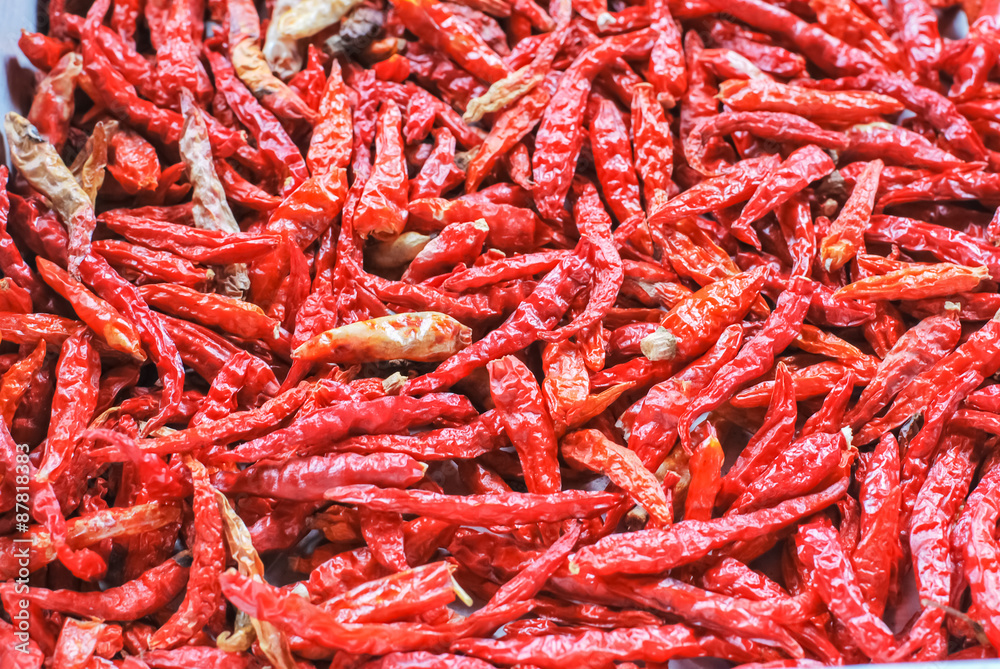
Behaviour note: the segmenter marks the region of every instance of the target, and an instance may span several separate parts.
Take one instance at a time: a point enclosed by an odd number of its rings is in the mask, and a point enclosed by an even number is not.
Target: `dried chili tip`
[[[436,312],[414,312],[381,317],[349,324],[316,335],[293,351],[293,358],[304,360],[340,363],[356,363],[398,360],[433,362],[444,360],[469,345],[472,340],[472,330],[450,316]]]
[[[661,326],[659,326],[654,332],[648,335],[641,340],[640,347],[641,351],[646,358],[654,362],[671,360],[675,358],[677,354],[677,339],[671,331]]]

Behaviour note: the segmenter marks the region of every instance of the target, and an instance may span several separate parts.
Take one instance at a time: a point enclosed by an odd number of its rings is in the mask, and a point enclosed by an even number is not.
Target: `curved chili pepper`
[[[797,555],[805,567],[813,573],[821,597],[834,614],[851,632],[858,645],[867,656],[874,658],[889,657],[895,649],[895,643],[891,633],[882,621],[872,613],[864,599],[850,562],[845,554],[837,536],[827,519],[819,518],[800,527],[795,540]]]
[[[686,408],[678,420],[678,431],[682,444],[690,444],[690,433],[693,421],[702,414],[715,409],[739,386],[765,370],[773,360],[774,355],[794,339],[800,329],[813,289],[813,282],[796,276],[790,282],[788,289],[780,296],[774,311],[761,331],[747,342],[734,359],[725,365],[716,373],[711,382]]]
[[[300,416],[287,427],[247,442],[226,455],[229,460],[253,462],[273,453],[292,453],[299,449],[310,449],[328,440],[346,437],[352,432],[375,433],[395,432],[410,426],[425,425],[438,420],[469,420],[476,414],[466,397],[446,394],[432,394],[419,398],[404,396],[391,396],[370,400],[362,404],[369,412],[358,412],[358,407],[350,403],[338,403],[304,416]],[[243,438],[237,433],[224,436],[228,443]],[[229,420],[235,428],[236,419],[230,415]]]
[[[707,4],[712,10],[725,13],[756,28],[783,36],[823,70],[835,76],[847,74],[857,74],[868,71],[878,72],[883,69],[876,60],[860,49],[854,48],[827,33],[818,27],[807,23],[786,10],[757,0],[739,0],[734,3],[728,3],[723,0],[708,0]]]
[[[657,573],[698,560],[716,548],[735,541],[747,540],[773,532],[831,504],[846,490],[848,480],[841,480],[821,492],[782,502],[771,508],[709,521],[684,520],[663,529],[651,529],[605,537],[592,546],[584,547],[571,558],[571,562],[601,574],[628,573]]]
[[[660,226],[687,217],[724,208],[750,199],[760,181],[774,170],[779,163],[778,156],[769,156],[745,160],[734,165],[732,170],[723,175],[707,179],[651,211],[649,215],[649,224]]]
[[[30,588],[27,592],[19,595],[50,610],[85,617],[89,616],[111,621],[119,620],[126,621],[137,620],[163,607],[181,592],[188,578],[188,568],[179,564],[176,559],[169,559],[160,565],[153,567],[139,578],[118,587],[100,591],[84,593],[65,590],[49,590],[42,588]],[[0,584],[0,592],[13,591],[13,585]]]
[[[113,307],[96,296],[57,265],[39,257],[35,262],[41,276],[55,291],[69,301],[80,318],[111,347],[141,360],[145,360],[138,335],[132,325]]]

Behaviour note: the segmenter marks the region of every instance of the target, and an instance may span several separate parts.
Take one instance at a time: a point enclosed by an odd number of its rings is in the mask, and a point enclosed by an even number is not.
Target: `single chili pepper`
[[[976,465],[973,453],[973,440],[966,435],[956,435],[957,438],[946,438],[947,449],[939,452],[917,497],[910,520],[910,547],[921,597],[926,601],[948,606],[951,597],[953,567],[951,563],[949,529],[963,499],[968,493]],[[943,631],[944,611],[929,605],[921,614],[900,651],[910,653],[919,648],[918,658],[943,657],[946,653]]]
[[[682,37],[672,16],[668,3],[658,0],[653,0],[648,5],[653,28],[659,32],[650,54],[650,66],[647,78],[660,94],[666,94],[675,99],[681,97],[687,88],[687,75],[683,56]]]
[[[424,651],[416,651],[412,652],[398,652],[390,653],[376,660],[372,660],[362,665],[366,669],[401,669],[405,667],[424,667],[428,669],[456,669],[461,666],[470,669],[488,669],[493,666],[483,661],[472,657],[455,655],[447,653],[432,653]]]
[[[401,514],[390,512],[375,512],[362,507],[359,511],[360,530],[363,538],[376,560],[387,569],[398,572],[407,569],[403,544],[403,537],[401,529],[402,519]]]
[[[319,118],[314,128],[307,157],[309,168],[312,174],[320,174],[333,167],[346,168],[350,162],[350,149],[352,141],[352,125],[347,90],[344,84],[339,63],[333,60],[319,109]]]
[[[256,211],[269,212],[276,208],[281,202],[280,198],[271,195],[265,190],[246,180],[227,160],[215,160],[214,168],[229,200],[243,207]]]
[[[144,652],[141,657],[142,666],[138,663],[141,661],[131,657],[125,660],[124,666],[133,663],[125,669],[178,669],[189,666],[212,666],[218,669],[251,669],[253,660],[247,656],[229,652],[216,648],[204,646],[188,646],[169,650],[155,650]]]
[[[27,120],[12,111],[5,118],[5,127],[12,152],[12,158],[22,175],[37,190],[48,195],[69,233],[68,251],[70,259],[70,272],[76,274],[83,258],[89,251],[89,245],[96,223],[93,206],[87,194],[78,184],[51,144],[38,135],[37,131]]]
[[[721,209],[750,199],[760,181],[774,170],[779,163],[778,157],[769,155],[761,158],[755,158],[742,161],[733,166],[732,170],[723,175],[707,179],[687,190],[650,212],[648,224],[658,226],[668,224],[683,218]]]
[[[160,38],[155,46],[157,59],[156,73],[162,87],[166,90],[179,94],[185,88],[191,91],[198,100],[204,103],[210,99],[213,91],[211,83],[199,57],[200,41],[195,38],[203,19],[189,3],[173,3],[167,7],[160,30]]]
[[[401,116],[397,106],[390,100],[379,113],[376,139],[376,160],[374,168],[364,187],[355,216],[355,227],[362,236],[373,235],[379,239],[398,235],[405,225],[408,213],[405,207],[408,189],[401,131]]]
[[[807,324],[804,324],[800,334],[795,341],[795,345],[801,350],[818,355],[824,355],[839,360],[855,369],[859,375],[871,378],[880,364],[880,360],[863,352],[848,342],[834,335]]]
[[[672,521],[673,513],[667,502],[660,484],[634,453],[610,441],[596,430],[583,430],[567,435],[561,442],[563,456],[572,464],[606,474],[613,483],[624,490],[651,515],[653,526],[657,527],[669,525]]]
[[[415,484],[423,477],[426,467],[406,455],[387,453],[366,456],[345,453],[336,455],[289,459],[278,465],[257,464],[239,473],[226,472],[215,480],[216,488],[225,493],[238,493],[296,500],[322,500],[325,490],[339,486],[362,484],[386,486],[407,486]]]
[[[81,428],[89,422],[95,408],[100,372],[100,362],[89,335],[74,335],[63,343],[57,368],[57,383],[52,403],[52,413],[43,458],[34,479],[43,483],[57,480],[66,470],[72,457]]]
[[[0,386],[0,415],[9,430],[12,425],[16,410],[34,375],[41,366],[44,360],[46,351],[46,345],[44,340],[39,340],[34,349],[30,354],[21,359],[4,372]]]
[[[820,259],[825,270],[829,272],[838,270],[864,247],[864,234],[869,224],[883,164],[881,160],[877,159],[867,165],[855,185],[851,194],[837,218],[832,222],[829,231],[822,241],[820,247]]]
[[[639,188],[632,159],[632,152],[627,130],[620,114],[611,101],[605,99],[600,102],[597,113],[590,121],[590,141],[595,160],[595,167],[598,173],[598,180],[612,213],[620,222],[642,213],[639,197]]]
[[[820,596],[836,617],[851,630],[859,647],[872,658],[888,657],[895,649],[895,643],[891,633],[882,621],[874,615],[866,603],[850,562],[843,549],[835,532],[827,519],[821,518],[801,526],[796,536],[795,544],[798,557],[806,568],[814,574]]]
[[[260,338],[269,340],[277,338],[278,323],[271,319],[257,306],[238,299],[222,295],[202,293],[196,290],[182,286],[163,284],[151,284],[140,287],[139,291],[145,301],[150,305],[178,316],[183,316],[207,326],[215,327],[235,335],[249,339]]]
[[[149,638],[150,649],[176,647],[188,640],[217,615],[222,600],[216,574],[225,566],[225,551],[222,539],[222,522],[218,505],[204,466],[191,458],[184,462],[191,471],[194,487],[194,535],[192,549],[193,560],[184,598],[178,610]]]
[[[181,592],[187,580],[188,569],[172,558],[160,565],[152,568],[139,578],[116,588],[86,593],[67,590],[48,590],[44,588],[29,588],[27,593],[17,593],[22,597],[40,605],[46,609],[83,617],[95,617],[104,620],[136,620],[162,608]],[[13,585],[1,584],[0,592],[13,591]]]
[[[684,518],[688,520],[710,520],[713,514],[716,498],[721,486],[721,473],[724,455],[716,430],[711,423],[706,422],[706,435],[700,442],[691,456],[688,465],[691,478],[687,490],[687,495],[685,499]]]
[[[698,657],[704,653],[692,629],[682,625],[656,627],[646,627],[609,631],[591,631],[576,635],[559,635],[532,637],[517,637],[499,640],[461,640],[451,645],[453,649],[496,663],[512,665],[526,663],[541,667],[558,667],[570,662],[579,666],[592,667],[604,666],[614,660],[633,660],[651,662],[663,662],[680,657]]]
[[[648,207],[652,207],[663,202],[670,192],[673,163],[673,138],[668,122],[655,98],[653,88],[642,83],[634,88],[631,103],[631,129],[635,144],[635,165],[642,179],[644,197]],[[669,29],[660,35],[654,45],[654,52],[664,39],[669,39]],[[673,27],[673,22],[668,13],[664,21]],[[674,63],[671,68],[683,67],[683,63]],[[668,60],[667,54],[663,53],[660,57]]]
[[[409,185],[409,200],[432,197],[440,197],[464,181],[466,175],[465,171],[456,164],[454,158],[456,150],[456,144],[454,136],[447,128],[438,128],[433,131],[434,137],[434,147],[430,155],[415,178]]]
[[[723,366],[716,374],[710,383],[686,408],[678,420],[678,431],[682,444],[690,444],[690,431],[694,419],[720,405],[739,386],[765,370],[771,363],[775,354],[781,350],[797,336],[813,290],[813,282],[795,276],[790,282],[787,291],[782,293],[774,310],[763,329],[748,342],[732,361]]]
[[[529,492],[543,494],[557,492],[562,488],[557,457],[558,449],[552,420],[545,406],[541,390],[527,367],[516,358],[508,356],[492,362],[488,365],[490,380],[490,393],[498,410],[506,432],[517,450],[526,475],[526,485]]]
[[[989,278],[989,270],[985,266],[973,268],[947,263],[926,266],[914,265],[909,268],[859,280],[837,291],[837,295],[857,299],[923,299],[973,290],[982,281]]]
[[[70,42],[51,36],[22,29],[18,42],[18,46],[21,51],[34,67],[46,72],[54,69],[62,57],[74,49],[74,45]]]
[[[614,493],[594,493],[572,490],[549,494],[513,493],[462,497],[444,495],[418,490],[379,489],[373,486],[356,485],[331,488],[326,493],[326,498],[333,501],[363,505],[376,510],[396,510],[403,513],[411,513],[465,523],[507,527],[519,524],[563,520],[568,518],[591,517],[601,514],[621,501],[621,496]]]
[[[529,278],[537,274],[550,271],[567,255],[567,251],[555,250],[520,255],[501,259],[481,265],[477,265],[450,275],[440,284],[443,289],[459,292],[464,292],[504,281]]]
[[[899,28],[897,38],[904,47],[910,67],[920,74],[925,83],[935,88],[939,81],[936,69],[943,47],[936,16],[931,6],[922,0],[895,0],[889,3],[889,9]]]
[[[62,317],[49,314],[22,314],[9,313],[0,315],[0,334],[4,341],[9,341],[20,344],[35,344],[43,339],[49,345],[61,346],[64,341],[70,337],[85,332],[86,328],[81,324]]]
[[[57,265],[42,258],[37,258],[36,263],[40,275],[55,291],[69,301],[80,318],[111,347],[141,360],[145,360],[138,335],[132,325],[113,307],[96,296]]]
[[[452,578],[453,566],[445,562],[438,562],[368,581],[351,590],[322,601],[321,608],[332,614],[341,622],[392,622],[430,611],[435,607],[451,603],[456,595]]]
[[[70,52],[63,56],[56,65],[39,84],[32,102],[27,118],[38,130],[39,134],[51,143],[57,150],[61,150],[66,141],[70,126],[70,121],[75,110],[74,97],[77,81],[82,71],[82,58],[77,52]]]
[[[761,80],[749,81],[730,80],[720,85],[720,95],[724,103],[737,111],[762,111],[799,113],[809,118],[828,121],[832,120],[862,122],[875,116],[891,114],[902,110],[904,105],[889,96],[868,92],[856,93],[847,91],[829,92],[812,89],[805,89]]]
[[[111,136],[109,160],[107,170],[128,194],[136,194],[142,191],[154,191],[160,182],[161,174],[161,165],[155,148],[138,133],[125,129],[121,129]]]
[[[744,317],[753,305],[765,277],[764,272],[755,270],[710,283],[689,297],[682,300],[663,317],[660,324],[661,328],[643,340],[642,347],[644,356],[653,361],[668,360],[687,361],[707,351],[724,330]]]
[[[297,359],[349,363],[403,359],[429,361],[444,359],[471,343],[471,330],[447,316],[431,312],[423,312],[384,317],[343,326],[318,334],[294,350],[293,354]]]
[[[357,413],[358,406],[347,406],[351,403],[338,403],[305,416],[300,416],[288,426],[243,444],[227,454],[227,459],[252,462],[260,459],[269,453],[292,453],[300,449],[310,449],[324,442],[345,437],[352,433],[391,433],[412,426],[425,425],[437,420],[467,421],[477,414],[468,399],[461,396],[445,394],[432,394],[419,398],[404,396],[391,396],[373,399],[361,404],[365,412]],[[226,436],[230,442],[240,438]]]
[[[1000,495],[998,487],[994,484],[983,490],[970,512],[968,539],[964,552],[964,571],[972,592],[974,611],[983,622],[986,634],[992,644],[997,640],[998,632],[997,613],[1000,609],[995,600],[995,591],[991,591],[991,584],[995,577],[995,567],[998,550],[995,535],[995,527],[990,524],[1000,515],[1000,504],[996,501]]]
[[[210,153],[207,127],[204,123],[191,92],[186,89],[181,89],[178,95],[184,119],[184,128],[179,143],[180,152],[186,166],[188,178],[193,186],[192,200],[193,204],[192,215],[194,225],[202,229],[233,233],[239,233],[240,229],[228,204],[224,188],[209,157]]]
[[[853,126],[844,133],[851,143],[843,155],[844,160],[873,160],[880,159],[888,162],[939,171],[964,167],[965,162],[954,155],[939,148],[928,140],[924,136],[901,127],[882,123],[871,123]]]
[[[683,520],[665,529],[651,529],[605,537],[592,546],[584,547],[571,558],[571,562],[601,574],[626,573],[657,573],[699,560],[713,550],[734,541],[743,541],[771,533],[831,504],[846,490],[848,480],[841,480],[821,492],[781,502],[771,509],[765,509],[708,521]]]

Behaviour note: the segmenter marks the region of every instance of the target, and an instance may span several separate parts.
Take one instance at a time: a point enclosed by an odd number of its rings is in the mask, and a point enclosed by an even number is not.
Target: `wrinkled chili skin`
[[[697,658],[756,668],[993,658],[1000,647],[1000,383],[1000,84],[997,0],[936,0],[675,0],[385,0],[97,0],[87,5],[51,0],[42,33],[22,32],[19,47],[37,71],[33,94],[3,123],[13,168],[0,167],[0,598],[0,664],[4,667],[290,669],[658,667]]]

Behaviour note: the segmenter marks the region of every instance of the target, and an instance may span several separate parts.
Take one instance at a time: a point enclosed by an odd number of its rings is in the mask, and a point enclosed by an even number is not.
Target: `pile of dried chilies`
[[[75,669],[299,669],[665,667],[669,659],[705,657],[764,667],[995,657],[1000,644],[1000,382],[1000,76],[1000,2],[987,0],[551,0],[270,0],[261,15],[252,0],[100,0],[82,7],[51,0],[47,34],[24,32],[19,45],[39,76],[30,112],[4,119],[12,169],[0,168],[0,667]],[[969,34],[949,39],[943,21],[965,16]]]

